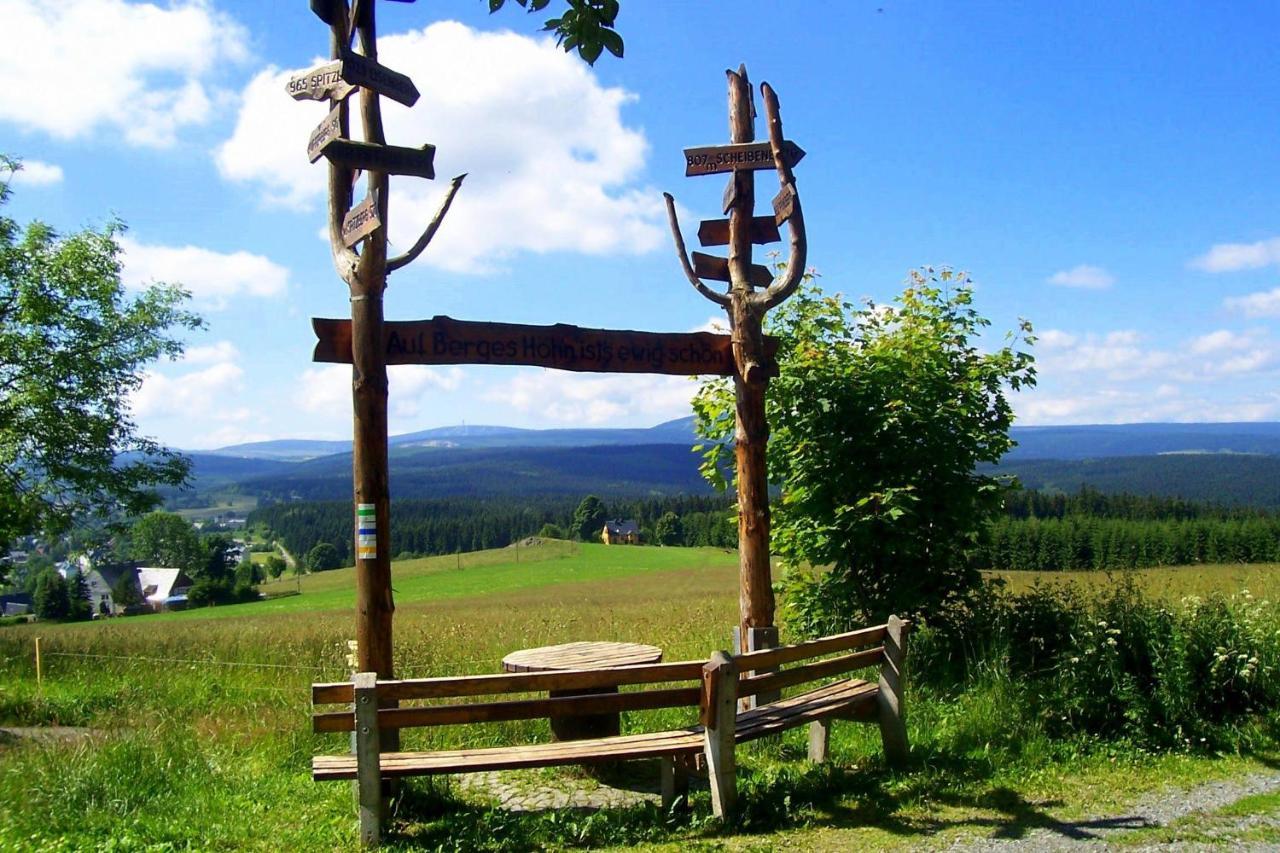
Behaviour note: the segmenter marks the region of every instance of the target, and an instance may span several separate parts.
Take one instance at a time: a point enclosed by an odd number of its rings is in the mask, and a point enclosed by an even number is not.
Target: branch
[[[683,269],[689,281],[705,298],[727,309],[732,304],[729,294],[720,293],[707,286],[697,275],[693,269],[687,253],[685,243],[680,229],[673,196],[669,193],[664,193],[668,211],[670,225],[679,258]]]
[[[780,184],[783,189],[790,187],[794,195],[792,213],[788,220],[790,235],[790,250],[786,268],[782,276],[773,282],[764,292],[754,295],[754,300],[765,311],[771,310],[790,296],[802,281],[807,260],[807,241],[800,199],[791,167],[784,157],[782,148],[784,139],[777,95],[767,82],[761,85],[765,105],[770,143]]]
[[[387,261],[387,273],[393,272],[413,262],[428,246],[449,210],[454,198],[466,176],[466,172],[452,179],[448,190],[440,207],[422,234],[411,248],[406,252]]]

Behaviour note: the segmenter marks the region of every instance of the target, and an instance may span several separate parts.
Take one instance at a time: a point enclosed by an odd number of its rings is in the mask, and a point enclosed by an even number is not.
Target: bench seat
[[[703,749],[703,735],[701,727],[662,732],[517,746],[423,752],[391,752],[381,754],[380,767],[382,777],[390,777],[530,768],[697,754]],[[352,754],[317,756],[313,757],[313,779],[318,780],[356,779],[356,756]]]
[[[686,729],[594,739],[515,746],[423,752],[393,752],[381,754],[380,769],[383,778],[518,769],[694,755],[703,752],[704,728],[697,726]],[[874,715],[878,684],[850,678],[738,714],[734,739],[743,743],[832,715]],[[312,764],[313,779],[320,781],[357,779],[357,763],[355,754],[314,756]]]

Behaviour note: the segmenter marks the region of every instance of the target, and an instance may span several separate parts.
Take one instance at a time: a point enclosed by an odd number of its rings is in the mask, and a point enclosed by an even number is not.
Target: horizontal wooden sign
[[[371,193],[365,200],[348,211],[342,223],[342,235],[344,243],[349,247],[373,233],[382,225],[377,208],[376,195]]]
[[[770,142],[757,142],[687,148],[683,150],[686,160],[686,176],[704,175],[742,170],[758,170],[771,169],[775,166]],[[805,156],[805,152],[791,140],[783,141],[782,155],[790,166],[794,166]]]
[[[703,247],[728,245],[730,240],[729,219],[702,220],[698,232],[698,239]],[[780,233],[773,217],[764,216],[751,219],[751,238],[753,243],[760,245],[780,241]]]
[[[730,282],[730,276],[728,259],[695,251],[691,253],[694,272],[699,278]],[[752,264],[750,268],[750,283],[756,287],[766,287],[773,281],[773,276],[769,269],[762,265]]]
[[[796,198],[796,193],[792,184],[785,184],[772,201],[772,206],[775,214],[774,218],[776,225],[780,226],[790,218],[794,212],[794,206]]]
[[[356,86],[369,89],[386,96],[406,106],[413,106],[419,98],[419,93],[411,79],[407,76],[383,66],[375,61],[355,53],[345,53],[342,62],[342,78]]]
[[[384,322],[383,330],[386,364],[470,364],[525,365],[582,372],[671,374],[676,375],[733,375],[734,367],[731,336],[706,332],[664,333],[593,329],[561,324],[542,326],[461,321],[438,315],[430,320]],[[318,341],[312,359],[317,362],[352,364],[351,320],[314,318],[312,322]],[[772,361],[777,345],[776,338],[766,337],[766,354]]]
[[[399,146],[379,145],[343,139],[332,139],[322,147],[321,153],[333,163],[352,169],[433,179],[435,146],[426,144],[420,148],[411,148]]]
[[[291,76],[286,85],[286,92],[296,100],[308,99],[313,100],[335,99],[340,100],[346,98],[356,87],[342,78],[342,62],[334,62]]]
[[[314,163],[322,156],[323,150],[329,143],[341,137],[341,105],[335,107],[313,131],[308,140],[307,155],[310,162]]]

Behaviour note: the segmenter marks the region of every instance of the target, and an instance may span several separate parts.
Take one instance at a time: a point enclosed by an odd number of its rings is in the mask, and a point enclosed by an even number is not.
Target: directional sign
[[[365,200],[351,209],[346,215],[342,224],[342,236],[345,244],[349,247],[375,232],[382,224],[378,215],[376,196],[371,193]]]
[[[726,219],[701,221],[697,236],[703,247],[726,245],[730,242],[730,221]],[[781,235],[773,217],[754,217],[751,221],[751,239],[754,244],[761,245],[779,241]]]
[[[761,170],[775,168],[770,142],[758,142],[689,148],[683,149],[686,160],[686,176],[692,176],[746,170]],[[804,157],[805,152],[791,140],[783,142],[782,153],[789,165],[794,166]]]
[[[353,169],[434,179],[435,175],[433,163],[436,146],[426,144],[420,148],[377,145],[344,139],[332,139],[322,149],[322,154],[333,163]]]
[[[785,184],[772,201],[772,206],[775,214],[774,218],[776,225],[780,226],[790,218],[794,212],[794,206],[796,199],[796,193],[792,184]]]
[[[728,259],[697,252],[692,252],[692,265],[697,276],[701,278],[727,282],[731,281],[729,269]],[[773,281],[773,276],[767,267],[753,263],[750,268],[750,283],[757,287],[766,287]]]
[[[737,200],[737,184],[735,176],[731,176],[724,191],[722,199],[722,212],[727,215]]]
[[[307,149],[307,155],[311,163],[316,162],[322,155],[324,147],[341,136],[341,104],[332,110],[326,117],[313,131],[309,138]]]
[[[411,79],[361,55],[349,52],[344,55],[341,65],[341,77],[353,85],[373,90],[411,108],[419,97],[419,93]]]
[[[540,326],[461,321],[441,316],[428,320],[384,322],[384,348],[387,364],[471,364],[526,365],[583,372],[652,373],[679,375],[732,375],[734,369],[731,336],[711,333],[662,333],[595,329],[566,325]],[[313,318],[312,322],[318,341],[312,359],[317,362],[352,364],[351,320]],[[771,363],[778,344],[774,338],[765,338],[766,353]]]
[[[356,88],[342,78],[342,62],[332,62],[291,77],[286,85],[287,93],[296,100],[308,99],[315,100],[333,99],[342,100]]]

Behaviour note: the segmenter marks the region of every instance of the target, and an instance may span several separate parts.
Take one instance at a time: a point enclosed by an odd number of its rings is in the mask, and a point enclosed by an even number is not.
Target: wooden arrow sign
[[[315,129],[309,138],[307,149],[307,155],[311,163],[316,162],[322,155],[325,147],[331,142],[341,136],[341,104],[333,109]]]
[[[794,212],[794,206],[796,199],[796,193],[792,184],[785,184],[772,201],[772,205],[774,212],[774,220],[777,226],[780,226],[790,218]]]
[[[728,219],[702,220],[698,232],[698,238],[703,247],[728,245],[730,231]],[[753,244],[761,245],[779,241],[780,233],[773,217],[764,216],[751,219],[751,235]]]
[[[686,160],[686,176],[704,175],[742,170],[758,170],[771,169],[775,166],[770,142],[754,142],[689,148],[683,149]],[[805,156],[805,152],[791,140],[783,141],[782,153],[789,166],[794,166]]]
[[[441,316],[428,320],[384,322],[383,339],[387,364],[471,364],[526,365],[582,372],[651,373],[678,375],[732,375],[734,368],[731,336],[704,332],[688,333],[662,333],[595,329],[566,325],[540,326],[461,321]],[[352,364],[351,320],[313,318],[312,324],[318,340],[312,359],[317,362]],[[772,364],[777,340],[765,338],[766,354]]]
[[[693,269],[699,278],[731,282],[728,259],[695,251],[691,253]],[[773,276],[767,267],[753,263],[750,268],[750,283],[757,287],[766,287],[773,281]]]
[[[296,100],[308,99],[313,100],[335,99],[342,100],[355,89],[353,85],[342,78],[342,62],[333,62],[292,76],[285,86],[288,94]]]
[[[322,154],[333,163],[353,169],[433,179],[435,175],[433,163],[436,146],[426,144],[420,148],[376,145],[344,139],[332,139],[322,149]]]
[[[411,79],[405,75],[387,68],[376,62],[356,53],[346,53],[341,63],[341,74],[343,79],[356,86],[369,89],[386,96],[406,106],[413,106],[419,98],[419,93]]]
[[[735,176],[730,176],[722,197],[722,212],[728,214],[735,203],[737,199],[737,184]]]
[[[353,246],[358,242],[376,231],[382,225],[377,208],[376,195],[371,193],[365,200],[351,209],[344,218],[342,225],[342,235],[344,243],[349,247]]]

